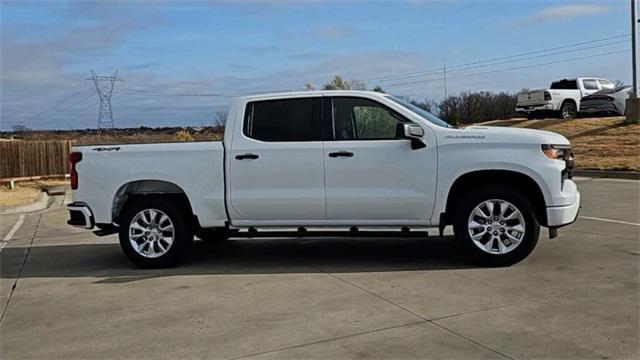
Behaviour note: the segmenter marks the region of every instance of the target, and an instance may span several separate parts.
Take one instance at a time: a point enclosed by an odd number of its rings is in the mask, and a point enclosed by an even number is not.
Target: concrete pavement
[[[508,268],[470,268],[455,255],[448,239],[284,239],[232,240],[218,244],[196,243],[190,261],[175,269],[141,270],[132,267],[121,253],[115,236],[99,238],[88,232],[66,226],[67,212],[58,204],[44,212],[27,214],[20,228],[1,252],[1,281],[3,317],[0,324],[0,355],[3,359],[44,358],[60,359],[115,358],[293,358],[443,358],[450,359],[501,358],[626,359],[639,357],[639,300],[638,285],[640,245],[639,181],[600,179],[583,179],[578,183],[583,194],[582,218],[568,228],[561,229],[559,237],[550,241],[544,231],[537,249],[526,261]],[[0,221],[0,240],[18,219],[13,215]]]

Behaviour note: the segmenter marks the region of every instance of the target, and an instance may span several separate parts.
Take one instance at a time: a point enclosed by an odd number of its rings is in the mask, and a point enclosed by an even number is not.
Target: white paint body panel
[[[189,199],[194,212],[203,226],[224,226],[226,219],[224,204],[223,146],[221,142],[208,142],[144,144],[105,146],[88,146],[74,147],[74,151],[81,151],[84,157],[77,165],[79,176],[79,188],[73,192],[73,200],[87,203],[93,212],[96,223],[111,223],[113,202],[117,191],[123,186],[131,182],[142,180],[155,180],[164,181],[174,184],[183,190]],[[99,151],[95,149],[116,147],[120,150]]]
[[[114,197],[119,188],[130,182],[140,180],[158,180],[172,183],[184,190],[202,227],[224,226],[227,222],[233,226],[437,226],[440,215],[445,211],[448,194],[456,179],[470,172],[486,170],[507,170],[527,175],[537,183],[543,193],[548,216],[556,222],[573,220],[581,199],[574,182],[566,179],[561,187],[561,172],[565,166],[564,161],[548,159],[541,151],[541,144],[570,144],[565,137],[552,132],[524,129],[474,126],[462,129],[444,128],[431,123],[379,93],[352,91],[332,91],[259,95],[240,98],[232,102],[223,142],[173,143],[138,145],[117,145],[120,151],[95,151],[100,146],[87,146],[73,148],[83,153],[83,160],[77,165],[80,187],[73,192],[74,201],[87,203],[95,217],[95,223],[110,223]],[[412,151],[409,140],[288,142],[276,143],[257,141],[246,137],[242,131],[245,105],[250,101],[329,95],[363,97],[382,103],[423,128],[425,148]],[[349,158],[329,158],[329,152],[347,150],[355,154]],[[236,160],[235,155],[259,153],[259,160]]]
[[[349,141],[329,141],[325,143],[326,216],[327,220],[381,220],[398,221],[415,220],[424,224],[430,219],[433,208],[437,165],[435,140],[426,138],[425,142],[430,143],[425,149],[411,150],[411,140]],[[342,157],[332,158],[327,154],[339,151],[352,152],[355,156],[347,158]]]

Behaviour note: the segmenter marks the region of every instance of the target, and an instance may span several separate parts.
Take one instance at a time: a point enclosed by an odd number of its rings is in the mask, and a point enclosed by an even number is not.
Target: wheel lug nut
[[[499,232],[495,231],[494,230],[493,235],[498,235],[498,233]]]
[[[505,232],[505,229],[503,228],[500,229],[501,232]]]

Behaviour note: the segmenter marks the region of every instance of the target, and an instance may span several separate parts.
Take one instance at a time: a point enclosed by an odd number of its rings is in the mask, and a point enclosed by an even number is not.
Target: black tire
[[[576,104],[570,101],[565,101],[562,105],[560,109],[560,117],[563,119],[567,120],[574,119],[576,118],[578,114]]]
[[[193,242],[193,229],[190,221],[191,217],[190,211],[184,206],[178,202],[159,196],[145,196],[128,205],[123,211],[120,218],[119,237],[121,247],[128,259],[138,266],[144,268],[161,268],[174,266],[181,258]],[[173,225],[173,241],[164,254],[157,257],[146,257],[142,255],[135,249],[129,238],[129,228],[136,215],[147,209],[152,209],[161,211],[168,217]],[[154,249],[159,249],[157,244]]]
[[[457,244],[464,254],[474,264],[485,266],[509,266],[525,259],[534,249],[538,241],[540,226],[535,214],[534,209],[529,200],[517,190],[507,186],[483,186],[472,191],[461,198],[457,205],[454,215],[454,231]],[[502,254],[490,253],[480,248],[471,237],[469,222],[470,216],[477,206],[488,200],[504,200],[519,210],[524,222],[524,232],[521,236],[519,245],[515,246],[513,250]],[[486,242],[491,241],[496,245],[500,245],[496,242],[501,240],[503,245],[512,242],[499,232],[505,230],[496,222],[497,227],[488,235],[496,234],[505,238],[504,240],[492,239]],[[488,224],[487,228],[482,230],[488,229],[492,224]],[[489,245],[493,249],[494,245]]]

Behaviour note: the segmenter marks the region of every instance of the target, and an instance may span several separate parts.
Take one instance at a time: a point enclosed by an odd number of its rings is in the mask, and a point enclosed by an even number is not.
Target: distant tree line
[[[519,116],[515,111],[517,99],[517,93],[501,92],[480,91],[478,92],[463,92],[457,95],[452,95],[443,100],[439,101],[426,99],[419,101],[413,99],[409,100],[415,105],[438,116],[453,125],[462,125],[475,123],[492,120],[513,118]],[[336,75],[332,80],[322,86],[322,90],[366,90],[365,85],[357,80],[345,80],[340,76]],[[374,91],[385,92],[381,87],[376,85],[371,89]],[[308,90],[313,90],[312,86],[308,85],[304,87]]]
[[[458,95],[449,96],[440,102],[432,105],[437,111],[437,115],[451,124],[456,125],[470,124],[480,122],[492,120],[513,118],[518,116],[515,110],[517,99],[517,94],[513,93],[501,92],[498,93],[486,91],[481,91],[477,92],[463,92]]]

